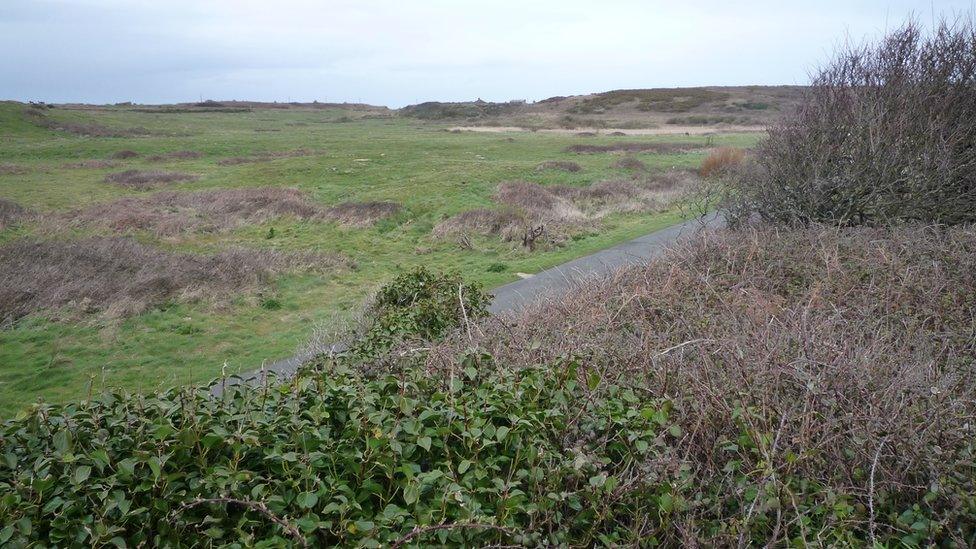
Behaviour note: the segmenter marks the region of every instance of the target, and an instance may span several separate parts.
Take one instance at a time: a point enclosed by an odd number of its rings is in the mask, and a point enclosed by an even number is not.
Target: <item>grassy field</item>
[[[0,102],[0,165],[0,197],[39,213],[37,218],[0,230],[0,246],[26,238],[67,239],[111,233],[98,225],[65,227],[49,221],[62,213],[123,197],[155,193],[124,188],[105,182],[106,175],[127,170],[159,170],[193,174],[197,179],[166,185],[164,189],[181,191],[259,187],[285,187],[303,190],[314,203],[327,207],[343,202],[386,201],[403,205],[399,212],[367,227],[354,227],[327,220],[286,217],[224,231],[187,231],[163,235],[144,230],[132,233],[140,242],[169,250],[212,254],[233,246],[342,254],[352,266],[324,273],[294,272],[276,277],[270,286],[221,301],[172,301],[133,316],[114,318],[101,314],[70,316],[41,312],[28,315],[0,330],[0,414],[8,415],[37,398],[58,402],[82,396],[90,389],[118,386],[147,391],[180,384],[204,382],[222,374],[252,370],[293,352],[309,335],[316,324],[355,314],[369,293],[398,271],[419,265],[460,271],[465,277],[491,287],[513,280],[518,272],[532,273],[678,221],[679,211],[613,213],[559,245],[533,251],[495,237],[477,237],[465,248],[450,239],[432,239],[431,228],[450,216],[469,209],[493,206],[492,195],[500,182],[516,180],[583,187],[598,181],[631,176],[629,171],[612,167],[620,154],[575,154],[564,151],[569,145],[668,141],[703,144],[705,137],[587,137],[525,132],[501,134],[447,132],[445,126],[397,117],[371,117],[337,108],[254,109],[248,112],[139,112],[133,109],[44,109],[42,118],[28,116],[26,105]],[[636,154],[651,171],[698,167],[703,151]],[[133,150],[139,157],[115,160],[112,168],[68,168],[69,163],[107,159],[120,150]],[[258,162],[222,166],[221,159],[300,150],[303,155],[275,157]],[[757,137],[756,133],[710,137],[709,145],[750,146]],[[583,168],[575,173],[535,169],[541,161],[574,161]],[[191,150],[200,157],[150,162],[148,156]],[[132,136],[116,137],[78,135],[93,126]]]

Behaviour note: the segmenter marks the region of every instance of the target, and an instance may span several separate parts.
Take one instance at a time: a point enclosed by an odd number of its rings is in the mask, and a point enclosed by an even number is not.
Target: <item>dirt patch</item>
[[[110,174],[105,177],[105,182],[114,184],[122,187],[139,190],[146,190],[155,188],[161,185],[165,185],[170,184],[195,180],[198,176],[184,173],[153,170],[146,171],[142,170],[125,170],[127,171]]]
[[[370,226],[383,219],[397,214],[402,208],[400,204],[383,201],[370,201],[366,202],[347,202],[339,204],[326,210],[326,215],[344,225],[358,227],[365,227]]]
[[[611,168],[620,169],[635,171],[644,171],[648,168],[642,161],[634,157],[628,156],[615,161],[611,164]]]
[[[231,157],[218,160],[217,164],[223,166],[229,166],[252,163],[269,162],[277,159],[310,156],[316,153],[305,149],[298,149],[290,151],[285,151],[258,153],[249,156],[237,157]]]
[[[106,160],[86,160],[82,161],[61,164],[61,168],[66,169],[108,169],[118,167],[118,164],[114,162]]]
[[[30,216],[31,212],[25,208],[14,202],[9,200],[0,198],[0,231],[19,222]]]
[[[186,150],[177,151],[156,155],[149,156],[146,160],[150,162],[162,162],[176,160],[188,160],[201,158],[203,154],[199,152]]]
[[[9,175],[23,175],[29,173],[30,169],[26,167],[7,163],[2,163],[0,166],[0,176]]]
[[[127,197],[110,202],[98,204],[62,215],[56,224],[65,227],[103,227],[122,233],[138,230],[148,231],[158,236],[170,236],[186,232],[215,232],[231,230],[246,225],[263,223],[269,220],[286,216],[293,216],[300,219],[319,219],[327,217],[325,210],[311,201],[303,191],[287,188],[247,188],[243,189],[221,189],[192,192],[164,191],[147,196]]]
[[[170,252],[142,244],[131,238],[112,237],[67,241],[18,241],[0,248],[0,322],[8,323],[33,312],[53,310],[75,315],[80,313],[105,312],[118,317],[130,316],[167,301],[191,301],[229,297],[256,286],[267,284],[275,273],[298,269],[333,270],[345,265],[341,256],[315,255],[294,255],[270,250],[234,249],[211,255],[204,255]]]
[[[134,151],[130,150],[121,150],[117,151],[110,156],[110,158],[118,160],[128,159],[135,158],[140,156],[140,154]]]
[[[569,161],[547,161],[539,164],[536,168],[537,171],[553,170],[558,171],[573,172],[573,173],[581,171],[582,167],[578,163]]]
[[[604,145],[596,145],[578,144],[567,147],[565,151],[580,154],[586,154],[616,152],[637,152],[663,154],[676,154],[704,148],[704,145],[695,143],[681,143],[659,142],[651,143],[629,142],[623,142]]]

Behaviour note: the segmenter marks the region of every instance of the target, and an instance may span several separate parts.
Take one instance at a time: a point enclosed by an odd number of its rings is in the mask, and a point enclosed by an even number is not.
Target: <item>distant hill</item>
[[[579,96],[558,96],[531,103],[520,101],[495,103],[478,100],[470,102],[428,102],[399,109],[399,115],[428,120],[442,120],[475,125],[513,125],[529,127],[606,127],[631,128],[654,127],[663,125],[692,126],[708,125],[763,126],[779,115],[795,107],[806,88],[799,86],[744,86],[740,87],[713,87],[618,90]]]

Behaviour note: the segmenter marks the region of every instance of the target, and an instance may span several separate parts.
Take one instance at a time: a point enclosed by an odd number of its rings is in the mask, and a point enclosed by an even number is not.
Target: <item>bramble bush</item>
[[[768,221],[795,223],[815,222],[844,225],[880,225],[896,222],[970,223],[976,220],[976,30],[971,18],[941,23],[928,31],[911,22],[889,34],[878,45],[840,49],[834,59],[818,71],[797,111],[770,128],[768,138],[759,144],[745,170],[733,182],[725,209],[733,222],[758,217]]]

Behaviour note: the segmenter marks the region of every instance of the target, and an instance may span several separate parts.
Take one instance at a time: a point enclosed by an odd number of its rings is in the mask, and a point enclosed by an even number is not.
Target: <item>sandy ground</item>
[[[763,132],[767,128],[760,126],[744,126],[734,125],[712,126],[687,126],[669,125],[655,128],[629,129],[605,128],[581,128],[569,129],[563,128],[533,130],[539,133],[550,133],[572,135],[584,132],[593,133],[599,135],[606,135],[617,132],[627,135],[701,135],[723,133]],[[515,126],[458,126],[450,128],[450,131],[464,131],[494,133],[523,132],[534,131],[529,129]]]

